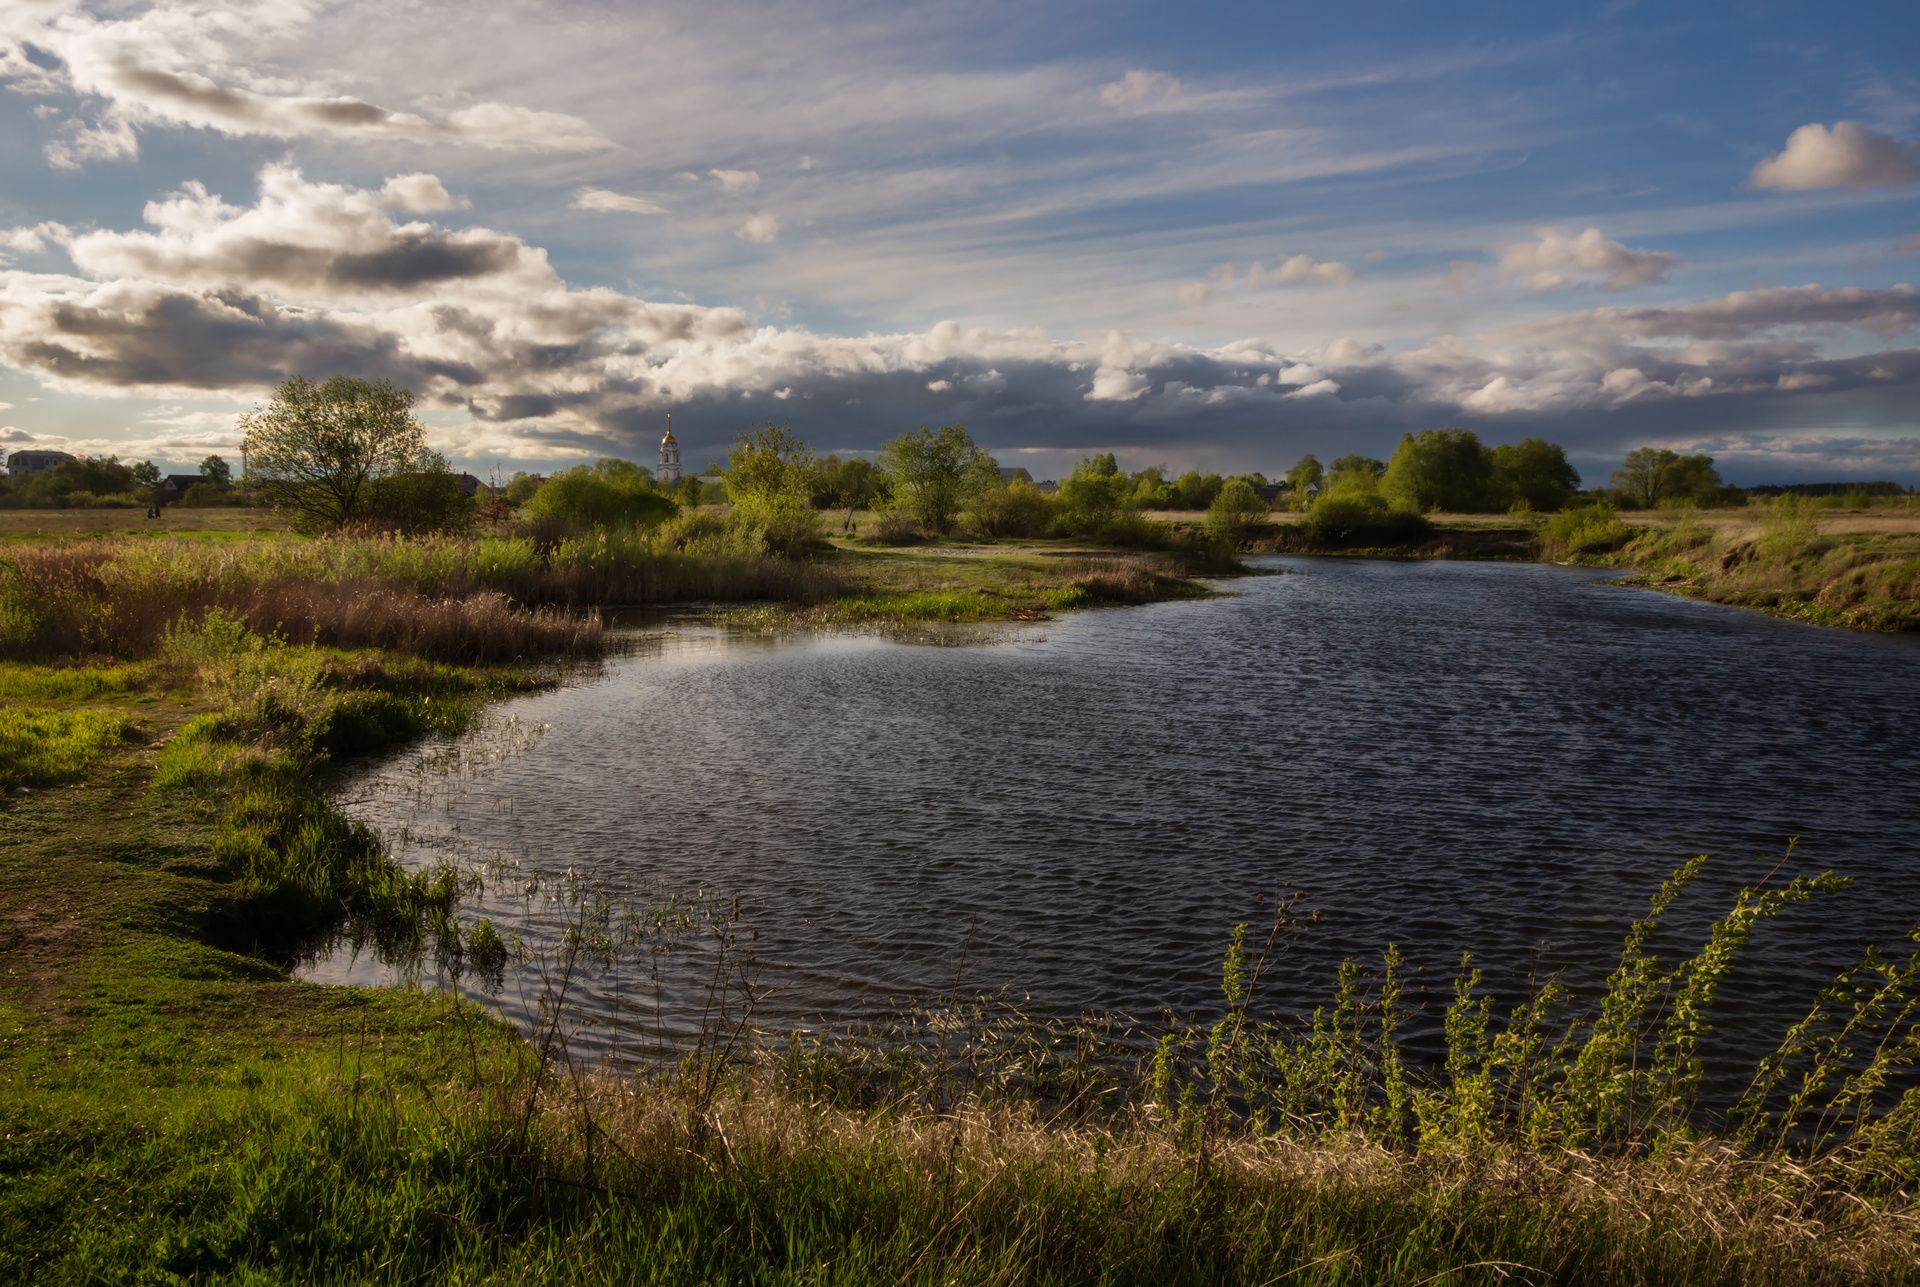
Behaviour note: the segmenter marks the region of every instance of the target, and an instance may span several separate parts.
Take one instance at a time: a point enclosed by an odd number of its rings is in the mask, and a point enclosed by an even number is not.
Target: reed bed
[[[579,610],[610,604],[773,598],[805,603],[833,597],[845,587],[826,567],[763,556],[722,538],[710,549],[676,547],[657,534],[603,532],[542,543],[530,537],[352,537],[212,543],[166,538],[137,542],[107,539],[19,548],[0,558],[0,656],[149,656],[171,622],[217,609],[237,614],[259,633],[277,633],[299,642],[387,648],[448,661],[487,661],[593,649],[599,642],[600,622]]]

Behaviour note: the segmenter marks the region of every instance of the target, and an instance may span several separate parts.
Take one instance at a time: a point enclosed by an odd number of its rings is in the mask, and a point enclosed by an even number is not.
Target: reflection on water
[[[647,622],[631,651],[575,685],[514,700],[467,742],[421,748],[349,782],[342,795],[413,864],[451,856],[495,873],[473,913],[549,943],[562,911],[528,888],[533,874],[571,871],[636,904],[702,891],[740,901],[763,984],[762,1026],[872,1019],[946,992],[1011,988],[1039,1012],[1203,1010],[1216,1001],[1219,956],[1231,926],[1292,885],[1326,913],[1312,939],[1271,974],[1271,1002],[1308,1006],[1326,997],[1337,960],[1397,942],[1438,992],[1467,946],[1498,985],[1561,968],[1577,982],[1604,976],[1625,926],[1670,869],[1696,851],[1715,855],[1696,905],[1715,913],[1797,835],[1804,865],[1840,867],[1860,884],[1818,914],[1798,913],[1765,930],[1722,1025],[1753,1039],[1773,1029],[1869,937],[1891,942],[1920,916],[1914,714],[1920,710],[1920,651],[1909,642],[1825,631],[1597,582],[1595,573],[1538,566],[1275,559],[1286,574],[1235,582],[1236,597],[1080,614],[1039,627],[994,630],[979,648],[927,648],[863,636],[766,637]],[[647,966],[585,979],[587,1000],[648,1010],[655,988],[674,1000],[696,985]],[[304,971],[318,980],[377,981],[384,969],[342,948]]]

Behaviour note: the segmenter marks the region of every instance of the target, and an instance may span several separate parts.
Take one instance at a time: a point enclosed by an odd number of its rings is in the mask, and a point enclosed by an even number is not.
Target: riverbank
[[[1902,506],[1846,511],[1789,502],[1738,510],[1624,512],[1594,510],[1592,519],[1560,531],[1554,519],[1518,521],[1503,515],[1433,515],[1431,532],[1412,542],[1330,548],[1315,542],[1295,515],[1277,515],[1275,525],[1252,543],[1257,552],[1353,557],[1561,562],[1621,569],[1626,583],[1830,627],[1897,633],[1920,631],[1920,509]]]
[[[1542,1150],[1508,1134],[1499,1060],[1450,1089],[1358,1058],[1378,1002],[1347,994],[1298,1049],[1291,1114],[1252,1123],[1225,1112],[1222,1096],[1253,1092],[1274,1034],[1254,1023],[1170,1037],[1152,1066],[1131,1075],[1089,1059],[1098,1035],[1027,1028],[1015,1018],[958,1030],[920,1061],[902,1041],[795,1049],[726,1064],[698,1058],[671,1073],[613,1078],[571,1065],[562,1045],[520,1036],[445,995],[303,986],[274,965],[288,927],[236,947],[235,894],[263,874],[227,837],[278,746],[317,745],[334,696],[217,756],[185,751],[208,716],[196,676],[156,672],[37,680],[63,710],[118,712],[132,732],[74,782],[11,798],[0,878],[9,927],[0,1027],[0,1279],[43,1283],[181,1278],[327,1282],[400,1279],[529,1282],[760,1280],[910,1281],[1326,1282],[1911,1282],[1920,1237],[1901,1192],[1833,1190],[1839,1173],[1712,1139]],[[337,658],[339,702],[428,696],[394,659]],[[449,728],[484,694],[527,682],[511,672],[437,673]],[[1229,954],[1228,995],[1257,986],[1257,941]],[[343,885],[342,912],[382,881],[365,866]],[[1371,1116],[1400,1103],[1418,1137]],[[299,761],[309,775],[360,744]],[[177,771],[184,758],[205,767],[189,791]],[[298,843],[284,830],[260,836],[269,851]]]
[[[340,765],[429,731],[458,729],[484,701],[541,681],[521,663],[448,663],[400,650],[277,644],[222,618],[166,632],[150,657],[3,668],[7,710],[36,709],[1,739],[12,775],[0,842],[0,905],[8,916],[0,977],[0,1279],[42,1282],[157,1279],[557,1281],[722,1280],[1256,1282],[1895,1282],[1916,1279],[1914,1114],[1858,1112],[1844,1089],[1876,1074],[1835,1054],[1817,1021],[1778,1064],[1784,1087],[1825,1066],[1826,1086],[1797,1111],[1847,1122],[1847,1133],[1810,1153],[1783,1138],[1780,1099],[1748,1131],[1694,1124],[1686,1081],[1700,1031],[1669,1016],[1697,1014],[1769,902],[1819,897],[1818,872],[1744,907],[1701,957],[1658,962],[1630,951],[1598,1015],[1547,997],[1511,1015],[1495,1012],[1465,973],[1440,1069],[1400,1060],[1391,963],[1343,975],[1321,1016],[1301,1028],[1261,1020],[1259,932],[1224,950],[1222,1024],[1169,1025],[1153,1059],[1112,1058],[1097,1027],[1037,1025],[1003,1010],[830,1045],[761,1046],[729,1012],[674,1071],[615,1079],[579,1064],[543,1030],[524,1037],[443,996],[303,986],[282,968],[298,940],[325,922],[382,945],[482,968],[499,941],[449,915],[459,879],[431,870],[407,876],[326,803],[326,782]],[[1915,964],[1894,959],[1847,990],[1897,1017],[1912,990]],[[1884,1049],[1911,1052],[1910,1026]]]

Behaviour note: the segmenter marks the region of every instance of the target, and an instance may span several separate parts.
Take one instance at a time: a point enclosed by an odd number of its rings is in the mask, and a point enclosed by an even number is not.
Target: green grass
[[[58,711],[8,706],[0,708],[0,791],[20,786],[41,786],[75,779],[130,736],[133,724],[124,716],[108,711]]]

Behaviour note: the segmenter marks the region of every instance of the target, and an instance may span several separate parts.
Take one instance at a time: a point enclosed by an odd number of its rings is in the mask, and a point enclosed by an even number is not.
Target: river
[[[1039,1016],[1216,1008],[1221,953],[1234,922],[1261,924],[1274,895],[1297,888],[1322,917],[1271,969],[1263,1004],[1301,1010],[1327,998],[1341,957],[1375,958],[1392,941],[1440,994],[1466,948],[1499,990],[1554,969],[1582,988],[1605,976],[1626,926],[1670,870],[1696,852],[1714,856],[1675,926],[1683,938],[1800,840],[1790,872],[1833,867],[1857,879],[1850,891],[1763,929],[1719,1020],[1731,1041],[1768,1041],[1866,941],[1895,942],[1920,916],[1920,649],[1913,640],[1842,633],[1602,582],[1599,572],[1535,565],[1274,558],[1222,598],[1080,613],[1038,625],[957,632],[941,646],[856,635],[760,636],[691,623],[644,628],[630,651],[570,683],[502,704],[465,743],[431,743],[356,773],[341,794],[412,865],[447,857],[495,873],[470,910],[550,945],[560,913],[523,890],[531,874],[570,871],[617,901],[642,906],[700,891],[737,901],[762,995],[755,1020],[769,1030],[874,1019],[947,995],[1006,989]],[[335,982],[387,982],[393,969],[340,943],[301,968],[306,977]],[[642,990],[634,967],[583,977],[574,996],[590,1008]],[[525,978],[496,1002],[523,1016],[533,1007]]]

